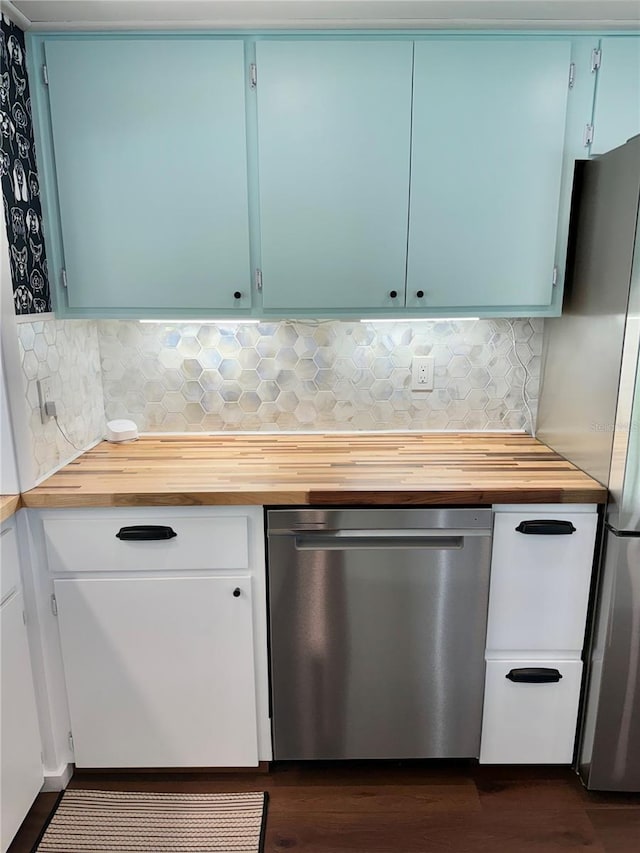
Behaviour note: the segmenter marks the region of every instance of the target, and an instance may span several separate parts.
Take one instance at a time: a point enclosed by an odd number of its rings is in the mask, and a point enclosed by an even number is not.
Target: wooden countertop
[[[435,434],[357,434],[236,435],[179,437],[146,437],[129,444],[101,443],[22,496],[26,507],[104,507],[108,506],[262,504],[291,505],[407,505],[520,503],[604,503],[607,493],[605,488],[535,439],[522,434]]]
[[[21,499],[20,495],[0,495],[0,522],[2,522],[13,515],[19,507],[21,503]]]

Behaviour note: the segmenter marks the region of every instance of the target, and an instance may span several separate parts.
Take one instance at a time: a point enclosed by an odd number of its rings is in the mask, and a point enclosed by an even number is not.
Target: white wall
[[[13,434],[9,416],[8,401],[5,384],[4,367],[1,348],[0,351],[0,494],[14,494],[20,492],[17,467],[15,456]]]

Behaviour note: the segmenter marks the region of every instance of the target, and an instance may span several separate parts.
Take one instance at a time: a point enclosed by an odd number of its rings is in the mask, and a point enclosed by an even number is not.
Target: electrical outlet
[[[431,357],[414,357],[412,361],[412,379],[411,386],[412,390],[423,391],[432,391],[434,387],[434,359]]]
[[[37,387],[42,424],[46,423],[52,417],[45,412],[45,403],[54,403],[52,389],[52,377],[48,377],[37,381]]]

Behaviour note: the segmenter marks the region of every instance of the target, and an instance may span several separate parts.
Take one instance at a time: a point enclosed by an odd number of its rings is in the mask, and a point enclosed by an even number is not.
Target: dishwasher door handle
[[[332,533],[295,535],[295,547],[297,551],[322,551],[363,550],[418,549],[443,550],[462,549],[464,545],[464,536],[384,535],[376,535],[367,531],[367,535],[337,535]]]

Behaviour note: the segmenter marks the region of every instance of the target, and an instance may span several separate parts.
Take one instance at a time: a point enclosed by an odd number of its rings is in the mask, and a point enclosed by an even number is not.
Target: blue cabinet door
[[[137,309],[144,317],[144,309],[224,309],[251,307],[246,161],[244,47],[240,40],[126,38],[49,40],[45,43],[53,142],[69,307],[89,309]]]
[[[416,42],[414,76],[411,193],[407,285],[407,306],[426,308],[478,309],[522,306],[524,310],[550,304],[552,295],[571,50],[570,40],[509,39],[445,40]]]
[[[402,307],[404,302],[409,179],[411,104],[412,42],[275,40],[257,43],[257,82],[261,237],[264,309],[281,311]]]
[[[590,149],[591,155],[604,153],[623,144],[630,138],[640,133],[640,37],[636,36],[603,38],[600,43],[601,57],[597,77],[593,125],[593,142]]]

